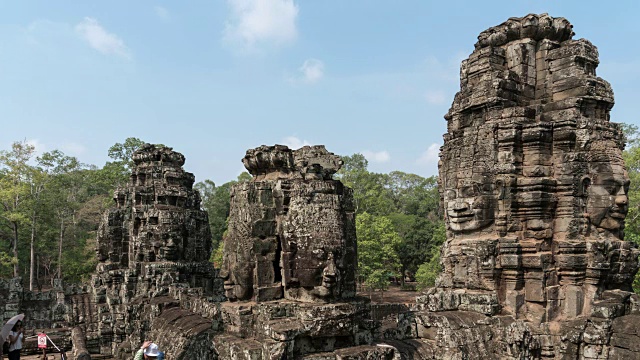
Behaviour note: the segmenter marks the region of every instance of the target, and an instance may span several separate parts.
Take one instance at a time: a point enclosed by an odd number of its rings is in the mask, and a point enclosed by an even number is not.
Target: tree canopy
[[[387,174],[370,172],[368,168],[368,161],[361,153],[342,157],[344,165],[335,176],[354,190],[354,202],[356,206],[356,228],[358,241],[359,275],[362,281],[371,285],[380,284],[382,275],[399,277],[403,283],[406,276],[413,278],[420,265],[429,261],[442,242],[442,239],[434,240],[434,235],[438,229],[443,228],[439,206],[436,177],[425,178],[418,175],[395,171]]]
[[[10,149],[0,151],[0,240],[0,277],[21,276],[29,281],[30,288],[45,286],[56,278],[74,281],[86,280],[95,267],[95,236],[103,212],[113,203],[112,196],[114,189],[127,183],[133,165],[131,156],[145,141],[131,137],[110,147],[107,152],[109,159],[102,167],[80,163],[77,159],[58,150],[37,154],[34,148],[25,141],[14,143]],[[442,223],[440,216],[436,177],[427,178],[398,171],[386,174],[369,172],[367,160],[361,153],[343,157],[344,166],[335,176],[354,190],[359,256],[359,281],[373,288],[384,289],[390,277],[403,279],[407,276],[413,278],[421,265],[433,260],[442,241],[438,236]],[[193,186],[201,193],[202,208],[208,212],[212,236],[211,241],[215,251],[211,259],[218,265],[230,207],[230,193],[232,185],[252,179],[245,171],[235,180],[219,185],[206,178]]]

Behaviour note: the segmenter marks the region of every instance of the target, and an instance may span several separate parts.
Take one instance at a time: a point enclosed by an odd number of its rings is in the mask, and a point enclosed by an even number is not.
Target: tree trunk
[[[74,242],[74,246],[76,244],[75,240],[77,239],[77,235],[76,237],[77,231],[77,226],[76,211],[74,210],[72,210],[72,223],[73,225],[72,230],[72,234]]]
[[[36,212],[34,209],[32,217],[31,231],[30,252],[30,260],[29,283],[29,291],[33,291],[34,280],[35,260],[35,245],[36,223]]]
[[[63,241],[65,228],[64,227],[64,218],[61,218],[61,224],[59,238],[59,248],[58,257],[57,272],[57,276],[60,280],[62,277],[61,269],[62,257]]]
[[[401,270],[401,289],[404,289],[405,285],[405,272],[406,270],[404,265],[402,265]]]
[[[12,222],[14,237],[12,247],[13,256],[15,259],[13,277],[18,277],[19,270],[18,261],[17,262],[18,256],[17,248],[18,238],[18,223],[16,222]]]
[[[40,266],[39,262],[40,258],[38,254],[36,257],[36,281],[39,291],[42,291],[40,275]]]

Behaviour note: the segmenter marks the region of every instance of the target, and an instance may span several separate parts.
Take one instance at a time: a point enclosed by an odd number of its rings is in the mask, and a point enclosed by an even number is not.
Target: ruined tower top
[[[207,214],[200,207],[201,200],[198,192],[193,189],[195,178],[193,174],[184,170],[182,166],[186,160],[184,156],[168,147],[145,144],[131,155],[134,163],[128,183],[114,192],[116,207],[108,212],[100,227],[98,234],[98,259],[128,267],[135,267],[138,262],[206,262],[211,252],[211,242]]]
[[[184,155],[175,151],[171,147],[158,146],[148,143],[143,145],[137,150],[136,150],[132,156],[134,163],[139,166],[144,164],[151,165],[155,164],[157,165],[161,163],[165,166],[171,166],[180,167],[184,165],[185,161]]]
[[[498,26],[492,27],[480,33],[478,37],[478,41],[475,45],[476,50],[480,48],[502,46],[509,42],[524,39],[530,39],[536,41],[540,41],[545,39],[557,42],[562,42],[571,39],[574,34],[573,27],[567,19],[560,17],[554,18],[546,14],[530,14],[522,18],[513,17]]]
[[[342,164],[340,157],[327,151],[324,145],[305,146],[297,150],[290,149],[286,146],[280,145],[268,146],[264,145],[253,149],[249,149],[242,161],[246,168],[254,177],[253,181],[260,181],[266,179],[270,179],[274,180],[279,178],[328,180],[341,168]]]

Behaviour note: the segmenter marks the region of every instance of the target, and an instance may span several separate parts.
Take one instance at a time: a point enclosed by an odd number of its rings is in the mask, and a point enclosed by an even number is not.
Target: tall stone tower
[[[200,195],[193,189],[194,175],[183,170],[184,156],[170,148],[145,144],[132,155],[134,164],[129,182],[114,192],[114,206],[104,214],[97,236],[97,256],[99,261],[90,289],[93,304],[88,308],[82,305],[75,311],[83,314],[86,336],[91,347],[99,347],[102,354],[113,354],[120,358],[130,358],[132,349],[138,348],[142,340],[149,338],[154,322],[164,308],[179,307],[182,294],[196,294],[203,298],[220,299],[221,285],[216,279],[217,274],[209,260],[211,252],[211,237],[207,213],[200,208]],[[183,334],[174,334],[171,340],[154,339],[170,348],[183,346],[186,341]]]
[[[247,300],[264,301],[284,298],[308,302],[327,302],[355,296],[355,270],[356,266],[355,217],[351,190],[331,177],[343,165],[339,157],[326,151],[323,146],[306,147],[293,151],[284,146],[264,146],[249,150],[243,160],[244,165],[254,177],[252,181],[236,185],[232,190],[228,234],[225,239],[225,250],[221,276],[225,279],[225,289],[230,300]]]
[[[294,151],[285,146],[260,146],[248,151],[242,161],[253,177],[251,181],[235,185],[232,189],[228,232],[224,240],[224,257],[221,273],[227,298],[231,301],[222,304],[222,315],[225,332],[214,340],[216,350],[221,359],[249,358],[254,359],[287,359],[312,358],[319,353],[329,356],[363,356],[371,356],[386,351],[374,346],[366,346],[373,341],[373,323],[370,318],[370,306],[367,300],[355,297],[355,273],[357,262],[354,206],[351,189],[331,177],[343,166],[340,158],[326,150],[324,146],[306,146]]]
[[[504,23],[481,33],[474,52],[461,65],[461,87],[446,117],[448,126],[439,166],[441,195],[448,232],[448,239],[443,251],[444,272],[438,284],[442,289],[463,289],[475,292],[497,295],[499,308],[515,316],[548,321],[573,318],[591,313],[593,304],[607,291],[617,289],[628,291],[637,268],[637,250],[623,240],[624,219],[627,212],[629,179],[622,160],[624,141],[620,126],[609,121],[609,113],[614,103],[612,90],[608,82],[596,76],[598,51],[587,39],[572,40],[572,27],[567,20],[542,14],[510,19]]]

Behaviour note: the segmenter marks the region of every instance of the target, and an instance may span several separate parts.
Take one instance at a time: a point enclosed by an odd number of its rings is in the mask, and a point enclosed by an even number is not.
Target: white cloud
[[[443,91],[427,91],[425,95],[425,97],[426,101],[430,104],[437,105],[442,104],[447,100]]]
[[[283,138],[282,144],[287,146],[291,149],[298,149],[304,146],[311,145],[307,140],[302,140],[297,137],[293,136],[289,136],[284,139]]]
[[[78,34],[88,42],[90,46],[104,54],[114,54],[129,59],[131,56],[129,50],[124,43],[117,35],[110,33],[100,25],[96,19],[89,17],[85,17],[83,21],[76,25],[75,29]]]
[[[386,151],[372,152],[374,151],[364,150],[366,151],[362,151],[362,155],[368,160],[375,163],[384,163],[389,161],[390,159],[390,154]]]
[[[304,61],[303,65],[298,69],[302,74],[302,81],[307,83],[312,84],[320,80],[324,75],[324,64],[321,60],[311,58]]]
[[[87,150],[85,146],[81,144],[70,142],[71,143],[66,143],[61,145],[60,148],[66,153],[72,156],[78,156],[83,155],[86,151]]]
[[[155,14],[162,20],[167,21],[170,19],[170,12],[165,8],[161,6],[155,6],[154,9]]]
[[[283,44],[293,42],[297,37],[296,19],[299,11],[298,7],[293,0],[227,0],[232,12],[231,19],[227,22],[224,34],[224,40],[234,43],[239,42],[248,49],[253,49],[257,44],[267,42],[273,42],[277,44]]]
[[[427,150],[423,152],[419,158],[418,157],[417,163],[421,165],[433,165],[438,163],[439,158],[440,144],[436,143],[432,143]]]

